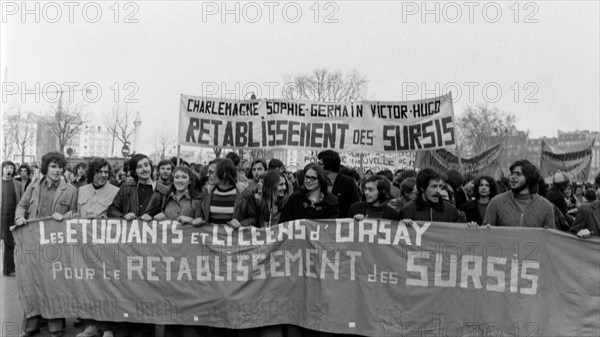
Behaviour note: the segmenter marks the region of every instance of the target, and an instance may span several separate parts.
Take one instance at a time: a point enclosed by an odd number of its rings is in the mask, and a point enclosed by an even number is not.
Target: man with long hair
[[[66,165],[66,159],[63,154],[56,152],[51,152],[46,154],[42,157],[41,168],[41,173],[44,177],[34,182],[25,192],[17,207],[15,218],[15,225],[19,226],[26,225],[28,219],[36,219],[52,217],[55,221],[62,221],[66,214],[77,210],[77,190],[71,185],[61,178]],[[24,336],[34,336],[39,333],[41,316],[37,315],[26,319],[24,326]],[[52,337],[62,336],[64,328],[64,320],[59,318],[57,319],[48,319],[48,326]]]
[[[392,198],[390,191],[390,182],[384,177],[376,175],[366,179],[364,186],[365,201],[360,201],[351,205],[348,216],[360,221],[365,218],[375,218],[395,220],[400,220],[400,213],[388,205],[388,203]]]
[[[555,228],[554,210],[551,203],[537,193],[541,175],[539,169],[533,164],[527,160],[517,160],[510,167],[510,171],[509,182],[510,190],[497,196],[491,200],[487,208],[483,224],[488,224],[494,226],[525,227],[540,227]]]

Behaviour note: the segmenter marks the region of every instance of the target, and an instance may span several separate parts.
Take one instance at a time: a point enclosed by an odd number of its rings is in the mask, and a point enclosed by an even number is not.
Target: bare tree
[[[79,132],[83,123],[82,109],[81,105],[77,105],[63,104],[62,92],[57,105],[57,106],[51,110],[49,115],[38,117],[38,123],[40,127],[50,130],[57,137],[59,150],[62,153],[65,147],[71,139],[73,139]]]
[[[14,144],[14,131],[11,126],[8,119],[7,115],[3,115],[2,132],[2,154],[3,160],[10,160],[13,152]]]
[[[111,156],[114,156],[115,144],[115,140],[119,140],[122,146],[130,144],[130,140],[134,135],[135,131],[135,127],[134,123],[135,119],[131,114],[127,105],[123,106],[115,105],[110,113],[104,114],[104,123],[106,127],[112,135]]]
[[[316,69],[311,74],[294,76],[290,78],[283,92],[284,98],[292,100],[305,100],[325,102],[331,102],[354,101],[364,99],[367,89],[367,79],[356,71],[349,72],[345,75],[338,71],[332,72],[326,69]]]
[[[25,162],[25,154],[30,145],[31,142],[36,131],[35,127],[32,124],[32,119],[29,114],[23,115],[19,108],[18,114],[14,115],[9,118],[10,123],[13,133],[14,137],[14,141],[17,149],[21,155],[21,162]]]
[[[176,139],[172,132],[168,130],[165,130],[160,133],[156,135],[154,141],[154,145],[155,153],[159,156],[161,161],[162,160],[173,154],[173,148],[176,144]]]
[[[500,163],[502,168],[508,167],[512,161],[528,157],[526,145],[529,131],[521,131],[516,128],[516,117],[509,113],[503,112],[496,108],[491,108],[486,104],[480,104],[475,106],[468,106],[462,115],[458,118],[457,125],[457,135],[461,156],[466,157],[482,152],[498,143],[502,143],[503,147],[503,153],[500,159]]]

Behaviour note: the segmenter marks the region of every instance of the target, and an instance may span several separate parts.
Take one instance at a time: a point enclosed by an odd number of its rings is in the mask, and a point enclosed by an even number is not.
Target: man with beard
[[[14,238],[9,228],[14,225],[15,212],[18,202],[19,202],[24,191],[23,185],[14,179],[13,178],[15,172],[16,166],[13,162],[5,161],[2,164],[2,179],[1,212],[1,237],[4,243],[3,270],[3,275],[8,276],[13,275],[15,271],[14,256]]]
[[[173,162],[171,160],[165,159],[159,162],[157,166],[158,174],[158,178],[157,182],[167,187],[167,189],[171,187],[172,181],[172,177],[174,166]]]
[[[441,176],[437,172],[430,168],[425,168],[418,172],[416,180],[417,192],[417,198],[409,202],[402,208],[400,213],[401,219],[406,219],[424,221],[451,222],[458,222],[462,219],[458,211],[454,205],[442,198],[440,192],[444,183]]]
[[[555,228],[554,210],[552,204],[547,200],[537,194],[538,184],[541,178],[539,169],[533,164],[527,160],[519,160],[510,165],[510,173],[509,182],[510,190],[493,198],[488,205],[483,223],[494,226],[523,227],[540,227]]]
[[[152,180],[152,166],[148,157],[143,154],[135,154],[128,162],[128,169],[134,181],[128,181],[122,184],[112,203],[109,207],[107,213],[109,217],[123,218],[127,220],[132,220],[137,218],[144,214],[147,206],[155,190],[157,190],[164,195],[168,194],[168,188],[162,184],[158,184]]]
[[[105,159],[99,158],[93,158],[87,166],[86,174],[84,175],[86,183],[78,189],[78,213],[67,214],[65,217],[100,218],[105,218],[108,207],[111,203],[119,190],[119,188],[108,183],[111,171],[111,167]],[[95,322],[89,320],[83,332],[77,335],[77,337],[95,337],[98,333]]]
[[[62,175],[67,163],[63,154],[56,152],[51,152],[44,155],[41,160],[41,167],[40,171],[43,176],[41,179],[35,181],[25,192],[17,207],[15,214],[15,226],[27,225],[27,219],[36,219],[52,217],[55,221],[61,221],[65,218],[65,214],[69,213],[77,209],[77,189],[62,179]],[[40,326],[41,316],[37,315],[26,319],[23,329],[25,331],[23,336],[34,336],[38,334]],[[62,336],[64,328],[65,319],[55,318],[53,319],[48,319],[48,326],[51,336],[55,337]]]
[[[348,217],[352,217],[356,220],[362,220],[365,218],[400,220],[400,213],[388,205],[388,201],[392,198],[390,191],[390,182],[384,177],[375,175],[366,179],[364,189],[365,201],[355,202],[350,208],[348,215]]]

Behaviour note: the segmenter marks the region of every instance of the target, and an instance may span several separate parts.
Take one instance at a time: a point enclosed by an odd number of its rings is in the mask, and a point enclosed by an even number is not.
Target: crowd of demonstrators
[[[600,202],[596,199],[600,191],[600,173],[596,178],[594,185],[572,184],[564,174],[555,174],[551,188],[546,189],[538,168],[526,160],[515,161],[510,167],[510,175],[495,181],[492,177],[465,175],[456,170],[438,172],[430,168],[415,170],[383,170],[362,175],[354,169],[342,166],[339,154],[331,149],[317,154],[318,163],[309,164],[293,173],[288,171],[282,161],[276,158],[269,160],[255,159],[245,171],[238,155],[232,152],[205,165],[189,164],[176,158],[161,161],[154,167],[147,156],[137,153],[120,168],[111,166],[105,159],[96,158],[74,167],[72,176],[67,171],[65,156],[58,153],[49,153],[43,157],[40,170],[24,165],[18,167],[10,162],[3,162],[2,221],[2,237],[5,247],[3,274],[14,274],[13,242],[9,227],[25,225],[28,220],[50,217],[58,221],[74,217],[91,218],[114,217],[130,220],[178,220],[183,226],[213,224],[237,229],[241,226],[269,227],[290,220],[352,218],[357,221],[365,219],[383,219],[409,221],[431,221],[464,223],[472,227],[479,225],[558,228],[583,238],[600,235]],[[122,334],[150,336],[155,326],[148,324],[86,321],[85,329],[77,337],[90,337],[102,334],[106,337]],[[233,336],[232,330],[192,326],[171,327],[175,336]],[[258,335],[307,335],[305,330],[293,327],[282,326],[255,330]],[[39,330],[40,316],[25,320],[25,336],[34,336]],[[49,319],[49,330],[53,336],[60,336],[64,328],[64,319]]]

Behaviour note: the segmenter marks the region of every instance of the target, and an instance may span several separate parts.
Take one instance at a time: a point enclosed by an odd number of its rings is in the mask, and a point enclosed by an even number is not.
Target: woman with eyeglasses
[[[328,192],[327,183],[327,179],[323,168],[313,163],[304,167],[304,185],[301,190],[292,194],[283,209],[279,222],[283,222],[300,219],[332,219],[339,217],[339,204],[336,196]]]

